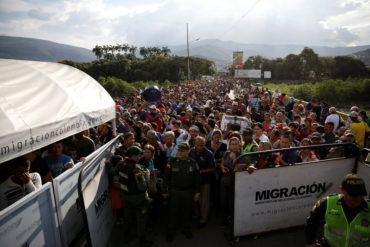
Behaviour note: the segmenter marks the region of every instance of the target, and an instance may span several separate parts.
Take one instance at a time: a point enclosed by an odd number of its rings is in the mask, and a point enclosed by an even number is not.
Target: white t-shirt
[[[27,184],[23,185],[16,184],[12,179],[13,176],[11,176],[1,184],[0,185],[0,210],[2,210],[20,199],[39,188],[41,188],[42,184],[41,176],[37,173],[30,173],[31,180]]]
[[[325,125],[328,122],[332,122],[334,123],[334,127],[333,132],[335,135],[335,131],[336,131],[338,127],[340,122],[343,122],[343,120],[340,115],[339,115],[335,113],[336,114],[331,114],[328,116],[327,117],[325,121]]]

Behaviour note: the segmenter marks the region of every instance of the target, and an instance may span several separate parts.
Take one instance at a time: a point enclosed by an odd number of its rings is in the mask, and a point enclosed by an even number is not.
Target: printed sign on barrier
[[[109,190],[109,184],[107,170],[104,166],[90,182],[83,191],[85,207],[88,223],[91,241],[93,246],[106,246],[112,229],[114,225],[114,215],[111,206]]]
[[[55,178],[53,182],[59,220],[61,228],[61,236],[64,246],[69,246],[76,238],[83,229],[84,223],[81,209],[82,210],[78,197],[78,188],[77,190],[78,177],[83,165],[82,163],[79,163],[72,168],[66,171],[62,174],[56,178]]]
[[[90,154],[86,159],[84,163],[78,163],[73,168],[66,171],[53,180],[59,220],[61,227],[61,235],[64,246],[68,246],[76,240],[83,229],[84,225],[81,204],[79,203],[78,188],[78,180],[80,172],[84,165],[94,159],[99,155],[98,162],[108,157],[114,147],[117,137],[104,146]],[[92,166],[88,173],[91,176],[86,176],[84,180],[89,181],[95,174],[93,170],[99,169],[99,166]],[[102,155],[101,153],[101,149],[107,148]]]
[[[58,247],[61,246],[57,217],[51,183],[47,183],[41,188],[23,198],[2,211],[0,213],[0,246],[54,246]]]
[[[234,236],[240,236],[296,226],[304,224],[305,220],[316,201],[325,196],[335,193],[339,193],[339,189],[343,176],[351,172],[355,162],[354,158],[345,159],[341,158],[331,160],[307,163],[298,165],[284,167],[263,169],[257,170],[251,174],[247,172],[236,172],[235,178],[234,231]]]

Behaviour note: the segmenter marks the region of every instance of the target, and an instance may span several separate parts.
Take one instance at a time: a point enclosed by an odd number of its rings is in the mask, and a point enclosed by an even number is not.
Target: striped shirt
[[[11,176],[5,181],[0,185],[0,210],[2,210],[30,193],[34,191],[42,186],[42,181],[40,175],[37,173],[30,173],[30,175],[31,179],[29,183],[22,185],[15,183],[12,179],[13,176]]]

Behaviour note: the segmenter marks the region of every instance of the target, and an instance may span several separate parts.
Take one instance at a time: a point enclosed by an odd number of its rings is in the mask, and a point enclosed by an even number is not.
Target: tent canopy
[[[57,63],[16,60],[0,59],[0,163],[22,155],[87,129],[111,120],[115,118],[115,104],[112,98],[99,83],[85,73],[70,66]]]

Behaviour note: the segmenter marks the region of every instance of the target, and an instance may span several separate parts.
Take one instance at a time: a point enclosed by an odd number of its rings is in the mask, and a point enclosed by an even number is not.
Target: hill
[[[28,38],[18,37],[0,36],[0,58],[5,58],[27,60],[45,61],[56,62],[63,60],[70,60],[82,62],[90,62],[96,58],[92,51],[87,49],[53,42],[44,40]]]
[[[366,49],[368,50],[365,50],[352,54],[352,57],[359,59],[365,63],[365,65],[370,66],[370,49]]]
[[[218,68],[225,66],[232,63],[232,51],[244,51],[243,58],[245,60],[250,56],[260,55],[272,59],[270,58],[284,57],[290,54],[299,54],[305,46],[303,45],[270,45],[250,44],[246,44],[229,41],[224,41],[212,39],[190,43],[190,55],[200,57],[207,58],[215,61]],[[312,46],[306,45],[311,48],[320,56],[339,56],[348,55],[368,49],[370,49],[370,45],[363,46],[345,47]],[[186,55],[186,45],[179,46],[169,46],[173,54],[182,56]]]
[[[71,60],[79,62],[89,62],[96,59],[92,51],[88,49],[53,42],[44,40],[18,37],[0,36],[0,58],[6,58],[56,62],[62,60]],[[215,62],[218,70],[232,63],[232,51],[243,51],[244,55],[243,59],[245,60],[250,56],[260,55],[269,58],[285,57],[290,54],[299,54],[303,49],[304,45],[276,45],[246,44],[230,41],[223,41],[215,39],[210,39],[206,40],[202,40],[190,43],[190,55],[196,57],[208,59]],[[363,46],[347,47],[307,46],[311,48],[320,56],[338,56],[349,55],[361,59],[368,65],[370,64],[369,60],[370,45]],[[182,56],[187,56],[186,44],[175,46],[169,46],[173,55]]]

